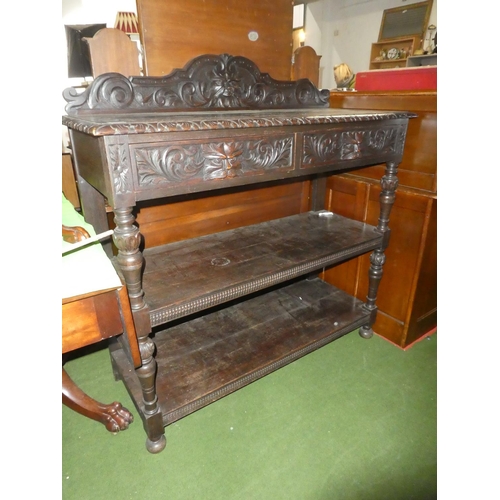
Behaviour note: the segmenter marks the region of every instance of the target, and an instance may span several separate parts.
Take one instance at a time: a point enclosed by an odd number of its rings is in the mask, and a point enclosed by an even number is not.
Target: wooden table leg
[[[66,406],[83,415],[104,424],[107,430],[115,433],[121,430],[125,430],[133,420],[133,415],[117,401],[107,405],[99,402],[90,397],[79,388],[69,376],[63,368],[62,371],[62,401]]]

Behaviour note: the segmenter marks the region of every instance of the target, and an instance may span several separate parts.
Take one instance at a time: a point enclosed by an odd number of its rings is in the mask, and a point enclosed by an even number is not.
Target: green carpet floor
[[[65,366],[68,373],[81,388],[97,400],[108,403],[117,400],[134,413],[135,420],[127,430],[113,435],[101,425],[62,406],[62,499],[67,500],[133,499],[198,500],[410,500],[428,500],[437,498],[437,333],[417,343],[405,352],[378,336],[365,340],[354,332],[165,428],[168,446],[160,454],[152,455],[145,449],[145,432],[123,384],[114,380],[107,350],[100,350],[67,362]]]

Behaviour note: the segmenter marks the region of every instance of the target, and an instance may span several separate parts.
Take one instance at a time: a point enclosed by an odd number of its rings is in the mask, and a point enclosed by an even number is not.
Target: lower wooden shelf
[[[213,310],[206,314],[188,318],[154,334],[154,340],[157,348],[156,359],[158,366],[156,388],[165,426],[225,396],[299,358],[360,327],[369,321],[370,314],[361,301],[317,278],[313,277],[293,282]],[[117,349],[111,352],[115,371],[124,382],[139,413],[144,418],[141,387],[135,371],[123,350]]]

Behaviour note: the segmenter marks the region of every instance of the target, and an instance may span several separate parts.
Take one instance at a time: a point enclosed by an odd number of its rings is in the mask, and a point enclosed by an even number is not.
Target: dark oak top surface
[[[415,114],[401,111],[345,110],[329,108],[330,90],[318,89],[307,79],[292,81],[278,81],[266,73],[262,73],[252,61],[240,56],[206,54],[190,60],[183,69],[177,69],[163,77],[127,77],[118,73],[107,73],[99,75],[83,93],[74,88],[65,89],[63,95],[67,103],[63,124],[71,128],[94,136],[227,129],[238,129],[343,123],[350,122],[413,118]]]
[[[309,108],[307,109],[275,110],[226,110],[217,112],[209,111],[165,112],[133,113],[129,114],[103,113],[87,114],[83,116],[63,116],[63,124],[69,127],[94,136],[128,134],[158,133],[162,132],[250,128],[343,123],[361,121],[372,121],[416,117],[414,113],[403,111],[352,110],[325,108]]]

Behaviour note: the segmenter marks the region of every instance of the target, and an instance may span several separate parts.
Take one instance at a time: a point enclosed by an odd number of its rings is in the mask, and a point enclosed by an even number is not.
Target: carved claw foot
[[[105,404],[97,401],[86,394],[74,383],[63,368],[62,373],[62,400],[65,405],[84,416],[102,423],[108,431],[115,433],[128,428],[129,424],[133,422],[133,415],[117,401],[110,404]]]
[[[363,338],[368,339],[372,337],[373,335],[373,331],[371,327],[367,326],[363,326],[359,328],[359,335]]]
[[[118,402],[114,402],[109,405],[101,405],[101,411],[102,415],[101,420],[108,431],[115,433],[128,428],[130,423],[132,423],[134,419],[132,414]]]

